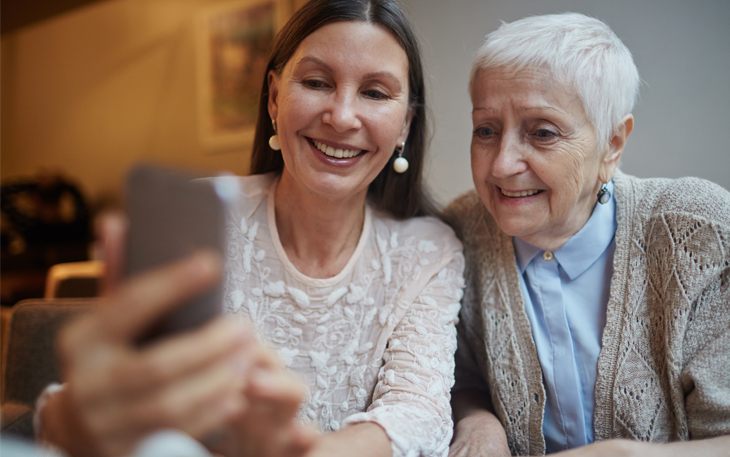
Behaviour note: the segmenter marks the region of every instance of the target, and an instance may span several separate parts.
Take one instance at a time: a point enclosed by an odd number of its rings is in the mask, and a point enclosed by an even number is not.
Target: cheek
[[[550,166],[549,178],[551,183],[552,193],[550,201],[550,211],[554,217],[564,217],[577,207],[582,207],[592,196],[593,183],[597,175],[597,167],[581,148],[565,148],[560,155],[560,160],[553,161],[554,165]]]
[[[376,138],[378,143],[383,147],[391,151],[395,149],[396,143],[402,131],[406,115],[406,108],[399,106],[392,106],[388,107],[376,107],[375,109],[365,110],[366,114],[361,117],[369,127],[369,131],[372,136]]]
[[[471,152],[471,165],[472,173],[475,183],[478,182],[484,181],[489,174],[490,170],[490,162],[488,159],[488,155],[486,150],[473,142],[472,141]]]
[[[298,90],[290,90],[280,94],[280,108],[279,113],[285,115],[287,120],[293,123],[297,123],[317,115],[321,109],[322,105],[322,101],[318,99],[317,93]]]
[[[580,150],[570,149],[566,149],[559,152],[560,160],[553,160],[547,168],[549,168],[547,179],[554,183],[553,189],[556,195],[559,199],[575,199],[579,193],[585,179],[585,172],[584,168],[586,159]]]
[[[471,156],[471,164],[473,184],[484,205],[486,206],[490,213],[493,213],[492,197],[493,189],[487,180],[490,172],[490,161],[486,152],[480,148],[472,147]]]

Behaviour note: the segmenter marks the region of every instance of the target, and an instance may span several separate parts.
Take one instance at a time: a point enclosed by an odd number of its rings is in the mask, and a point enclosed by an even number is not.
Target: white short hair
[[[529,17],[501,25],[499,29],[487,35],[485,42],[477,52],[472,68],[469,85],[470,94],[479,71],[499,67],[510,69],[516,72],[531,67],[540,67],[546,69],[560,82],[574,88],[581,100],[589,121],[592,125],[601,144],[605,146],[617,130],[623,117],[631,112],[638,97],[640,78],[630,51],[604,22],[578,13],[565,13]]]

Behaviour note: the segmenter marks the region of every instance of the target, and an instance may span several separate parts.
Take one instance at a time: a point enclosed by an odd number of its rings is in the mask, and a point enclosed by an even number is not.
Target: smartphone
[[[132,168],[127,180],[127,208],[130,225],[128,234],[124,273],[127,278],[181,259],[200,249],[214,249],[223,259],[225,242],[224,224],[226,204],[213,179],[193,179],[190,175],[153,165],[143,164]],[[145,345],[159,338],[193,329],[221,314],[222,310],[222,283],[220,282],[208,291],[183,303],[168,315],[142,332],[137,345]]]

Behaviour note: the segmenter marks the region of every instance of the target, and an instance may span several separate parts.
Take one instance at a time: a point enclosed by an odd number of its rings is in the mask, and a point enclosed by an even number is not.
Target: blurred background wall
[[[194,20],[202,9],[225,2],[217,0],[104,0],[2,34],[2,70],[1,177],[4,182],[13,177],[33,174],[42,167],[60,170],[77,181],[92,203],[118,194],[122,179],[131,163],[144,159],[207,170],[225,169],[237,173],[247,173],[248,150],[246,145],[213,151],[201,146],[198,135]],[[444,203],[472,186],[469,168],[470,104],[466,88],[472,56],[486,34],[504,21],[511,21],[527,15],[569,11],[582,12],[605,20],[632,51],[644,82],[639,103],[635,110],[636,126],[624,155],[623,170],[643,177],[691,175],[705,177],[730,189],[730,155],[726,142],[730,121],[730,8],[728,0],[611,0],[403,0],[422,37],[429,82],[434,132],[428,178],[439,200]]]
[[[195,26],[198,15],[206,8],[226,2],[213,0],[105,0],[22,28],[2,36],[2,179],[35,173],[40,167],[62,171],[79,182],[91,201],[111,198],[118,193],[124,176],[130,165],[142,159],[208,170],[224,169],[237,173],[246,173],[248,155],[244,145],[213,151],[201,145],[198,133],[196,46]]]

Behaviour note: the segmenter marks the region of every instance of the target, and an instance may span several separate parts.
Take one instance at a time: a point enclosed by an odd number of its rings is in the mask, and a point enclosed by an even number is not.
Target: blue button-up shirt
[[[543,381],[547,394],[543,429],[548,453],[577,447],[593,442],[593,428],[594,392],[602,335],[606,320],[606,314],[615,247],[614,235],[616,230],[615,202],[613,198],[605,205],[597,204],[588,222],[558,250],[550,254],[517,238],[513,238],[518,268],[521,273],[520,285],[543,373]],[[609,191],[613,192],[613,183],[609,183]]]

